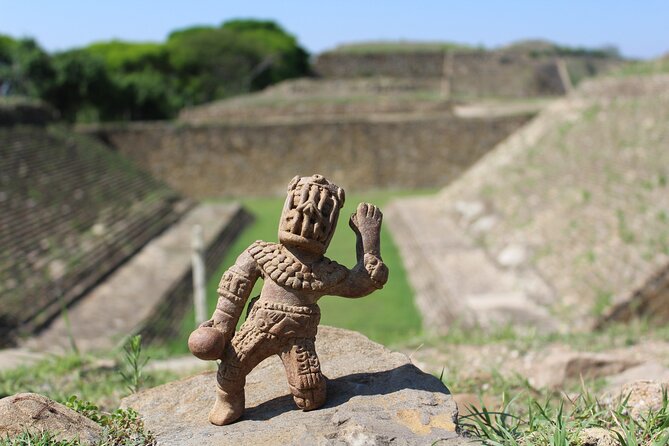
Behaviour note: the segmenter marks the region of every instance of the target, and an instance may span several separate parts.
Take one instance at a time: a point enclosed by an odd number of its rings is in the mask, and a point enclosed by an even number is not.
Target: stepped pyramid
[[[65,307],[80,297],[149,241],[173,223],[189,208],[190,204],[176,193],[129,162],[91,139],[75,135],[57,126],[50,127],[19,125],[0,127],[0,337],[6,344],[18,330],[29,332],[49,321]]]
[[[468,327],[489,327],[508,324],[530,326],[545,330],[587,330],[612,320],[625,320],[640,314],[663,322],[669,319],[669,117],[669,75],[656,75],[643,77],[610,77],[584,82],[574,93],[551,104],[539,115],[492,150],[474,166],[435,197],[398,200],[386,211],[386,219],[400,248],[426,325],[441,332],[456,323]]]

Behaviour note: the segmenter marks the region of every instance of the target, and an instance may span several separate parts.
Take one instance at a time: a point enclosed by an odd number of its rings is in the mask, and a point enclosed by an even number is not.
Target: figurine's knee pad
[[[285,367],[289,385],[291,392],[298,407],[304,410],[312,410],[318,408],[325,402],[326,396],[326,381],[324,376],[321,371],[319,361],[315,351],[314,340],[306,338],[299,338],[294,340],[281,354],[281,358]]]

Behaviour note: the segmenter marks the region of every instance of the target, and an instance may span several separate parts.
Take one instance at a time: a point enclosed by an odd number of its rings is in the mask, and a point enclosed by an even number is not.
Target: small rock
[[[474,234],[480,234],[485,233],[491,230],[498,222],[498,218],[492,215],[487,215],[482,217],[477,220],[471,225],[471,229]]]
[[[587,428],[579,433],[579,445],[584,446],[618,446],[618,441],[616,441],[612,435],[608,430],[601,428]]]
[[[107,231],[106,225],[104,223],[98,222],[91,227],[91,231],[93,235],[97,236],[101,236],[105,234]]]
[[[461,394],[454,394],[453,398],[457,405],[459,416],[466,416],[483,410],[484,409],[490,412],[497,411],[501,409],[500,401],[487,395],[480,396],[472,393],[463,393]]]
[[[521,245],[516,244],[512,244],[507,246],[501,251],[497,257],[497,261],[501,266],[509,268],[517,267],[523,264],[526,260],[527,256],[526,249]]]
[[[366,445],[423,445],[428,444],[453,445],[466,444],[456,432],[457,407],[446,387],[435,377],[424,373],[411,364],[405,355],[392,352],[357,333],[328,327],[320,327],[316,345],[323,371],[328,378],[328,400],[322,408],[307,412],[297,411],[288,388],[283,365],[278,357],[271,357],[258,366],[247,378],[246,393],[246,410],[240,421],[222,427],[211,425],[206,418],[215,398],[216,372],[207,372],[138,393],[124,399],[121,405],[136,409],[143,417],[146,428],[154,432],[160,444],[199,445],[224,442],[228,444],[337,445],[353,444]]]
[[[638,381],[648,380],[669,383],[669,369],[658,363],[654,362],[647,362],[634,367],[630,368],[617,375],[612,376],[608,380],[608,389],[611,390],[619,389],[627,383]]]
[[[667,392],[668,384],[649,380],[642,380],[625,384],[618,390],[609,391],[603,395],[601,399],[603,403],[608,405],[613,408],[624,402],[628,412],[633,419],[638,421],[645,417],[649,412],[657,411],[661,409],[663,404],[663,396]]]
[[[25,431],[32,432],[46,431],[54,434],[56,439],[62,441],[80,440],[82,444],[91,445],[99,443],[103,428],[96,423],[75,411],[44,396],[32,393],[22,393],[0,399],[0,438],[11,437],[18,435]]]
[[[615,354],[584,352],[572,352],[559,349],[553,352],[534,369],[529,378],[530,384],[536,388],[547,388],[554,389],[563,387],[568,380],[587,379],[592,379],[614,375],[638,365],[639,361]]]
[[[48,267],[48,271],[49,277],[53,280],[57,280],[61,278],[66,272],[66,264],[63,260],[59,259],[54,259],[49,263]]]
[[[465,221],[469,222],[474,220],[480,216],[484,212],[485,208],[484,204],[479,201],[462,201],[460,200],[455,202],[454,206],[456,210]]]

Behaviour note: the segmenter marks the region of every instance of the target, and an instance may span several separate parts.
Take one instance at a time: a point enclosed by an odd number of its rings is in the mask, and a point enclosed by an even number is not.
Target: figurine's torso
[[[282,244],[257,241],[248,248],[248,252],[256,262],[264,282],[261,294],[260,301],[280,302],[290,305],[312,305],[331,288],[345,279],[348,271],[345,267],[323,256],[319,257],[316,261],[308,263],[302,261],[297,258]]]

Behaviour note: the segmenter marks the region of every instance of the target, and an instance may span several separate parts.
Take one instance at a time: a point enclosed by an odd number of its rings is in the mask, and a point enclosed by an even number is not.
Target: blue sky
[[[669,51],[669,0],[638,1],[564,0],[436,1],[356,0],[320,1],[316,0],[234,1],[193,0],[189,2],[172,0],[155,1],[135,0],[0,0],[0,32],[14,36],[33,36],[50,51],[86,45],[90,42],[115,38],[137,41],[162,41],[171,30],[198,24],[216,25],[231,18],[248,17],[275,20],[296,36],[302,45],[311,52],[319,52],[341,43],[364,40],[443,40],[495,47],[523,38],[544,38],[568,45],[581,46],[616,45],[624,55],[641,58],[657,57]]]

